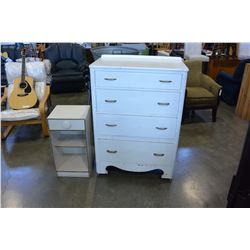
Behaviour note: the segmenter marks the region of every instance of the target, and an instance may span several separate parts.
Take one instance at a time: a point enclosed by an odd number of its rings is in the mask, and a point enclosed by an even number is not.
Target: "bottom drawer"
[[[144,166],[155,165],[172,165],[175,157],[176,152],[176,148],[175,144],[149,142],[126,141],[124,140],[114,140],[98,139],[98,145],[97,158],[98,162],[104,162],[112,164],[129,164],[131,163]]]

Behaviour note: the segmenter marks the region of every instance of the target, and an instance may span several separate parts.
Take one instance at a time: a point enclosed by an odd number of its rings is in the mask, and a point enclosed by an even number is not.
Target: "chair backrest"
[[[83,64],[87,63],[85,50],[81,45],[72,43],[57,43],[50,45],[45,51],[45,58],[50,60],[53,68],[58,62],[63,61],[72,61],[79,65],[79,64]]]
[[[185,64],[189,69],[187,80],[187,86],[192,87],[197,87],[201,85],[200,78],[201,80],[202,68],[202,61],[198,60],[185,60],[184,62]]]
[[[250,59],[246,59],[242,61],[241,61],[237,67],[233,75],[233,77],[234,79],[239,81],[240,83],[242,80],[244,71],[246,63],[250,63]]]

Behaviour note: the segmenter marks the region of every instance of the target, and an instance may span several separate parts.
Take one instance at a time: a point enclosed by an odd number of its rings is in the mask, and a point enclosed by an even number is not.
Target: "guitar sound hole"
[[[25,82],[21,82],[19,86],[21,86],[19,87],[23,89],[27,87],[27,83]]]
[[[29,84],[27,84],[27,86],[24,91],[26,93],[30,93],[32,90]]]

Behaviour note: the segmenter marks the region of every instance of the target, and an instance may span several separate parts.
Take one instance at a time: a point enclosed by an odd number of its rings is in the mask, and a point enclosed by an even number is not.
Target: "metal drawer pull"
[[[163,105],[168,106],[171,104],[169,102],[165,103],[161,102],[156,103],[159,105]]]
[[[107,153],[117,153],[117,151],[115,150],[106,150]]]
[[[105,100],[105,102],[110,103],[116,103],[118,101],[116,100]]]
[[[104,80],[110,81],[114,81],[118,79],[114,78],[104,78]]]
[[[108,127],[116,127],[118,125],[114,124],[104,124]]]
[[[155,153],[152,155],[159,157],[165,156],[163,155],[165,154],[156,153]]]
[[[172,81],[170,80],[159,80],[159,82],[164,83],[172,83]]]
[[[167,128],[165,127],[156,127],[156,129],[161,130],[167,130]]]

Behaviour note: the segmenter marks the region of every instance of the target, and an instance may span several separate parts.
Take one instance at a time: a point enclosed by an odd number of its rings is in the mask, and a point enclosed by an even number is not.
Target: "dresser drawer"
[[[65,120],[49,119],[48,121],[49,129],[52,130],[84,130],[85,128],[84,120]]]
[[[179,90],[181,86],[181,79],[182,75],[177,73],[161,73],[163,72],[157,73],[139,72],[123,71],[95,71],[96,85],[98,87],[104,87],[127,88],[125,87],[134,88],[146,89],[173,90]]]
[[[111,162],[115,164],[132,163],[140,164],[145,165],[167,165],[171,164],[172,160],[175,156],[175,151],[176,147],[172,144],[162,143],[142,142],[132,141],[114,140],[110,140],[98,139],[98,155],[100,161]]]
[[[112,90],[96,89],[96,110],[98,113],[119,114],[124,114],[154,116],[170,116],[175,117],[178,115],[179,105],[179,93],[147,91],[136,91],[116,90]]]
[[[153,138],[160,139],[170,139],[175,138],[176,130],[177,118],[166,118],[158,117],[157,119],[153,117],[133,116],[111,115],[97,114],[96,119],[96,136],[110,136],[133,137]]]

